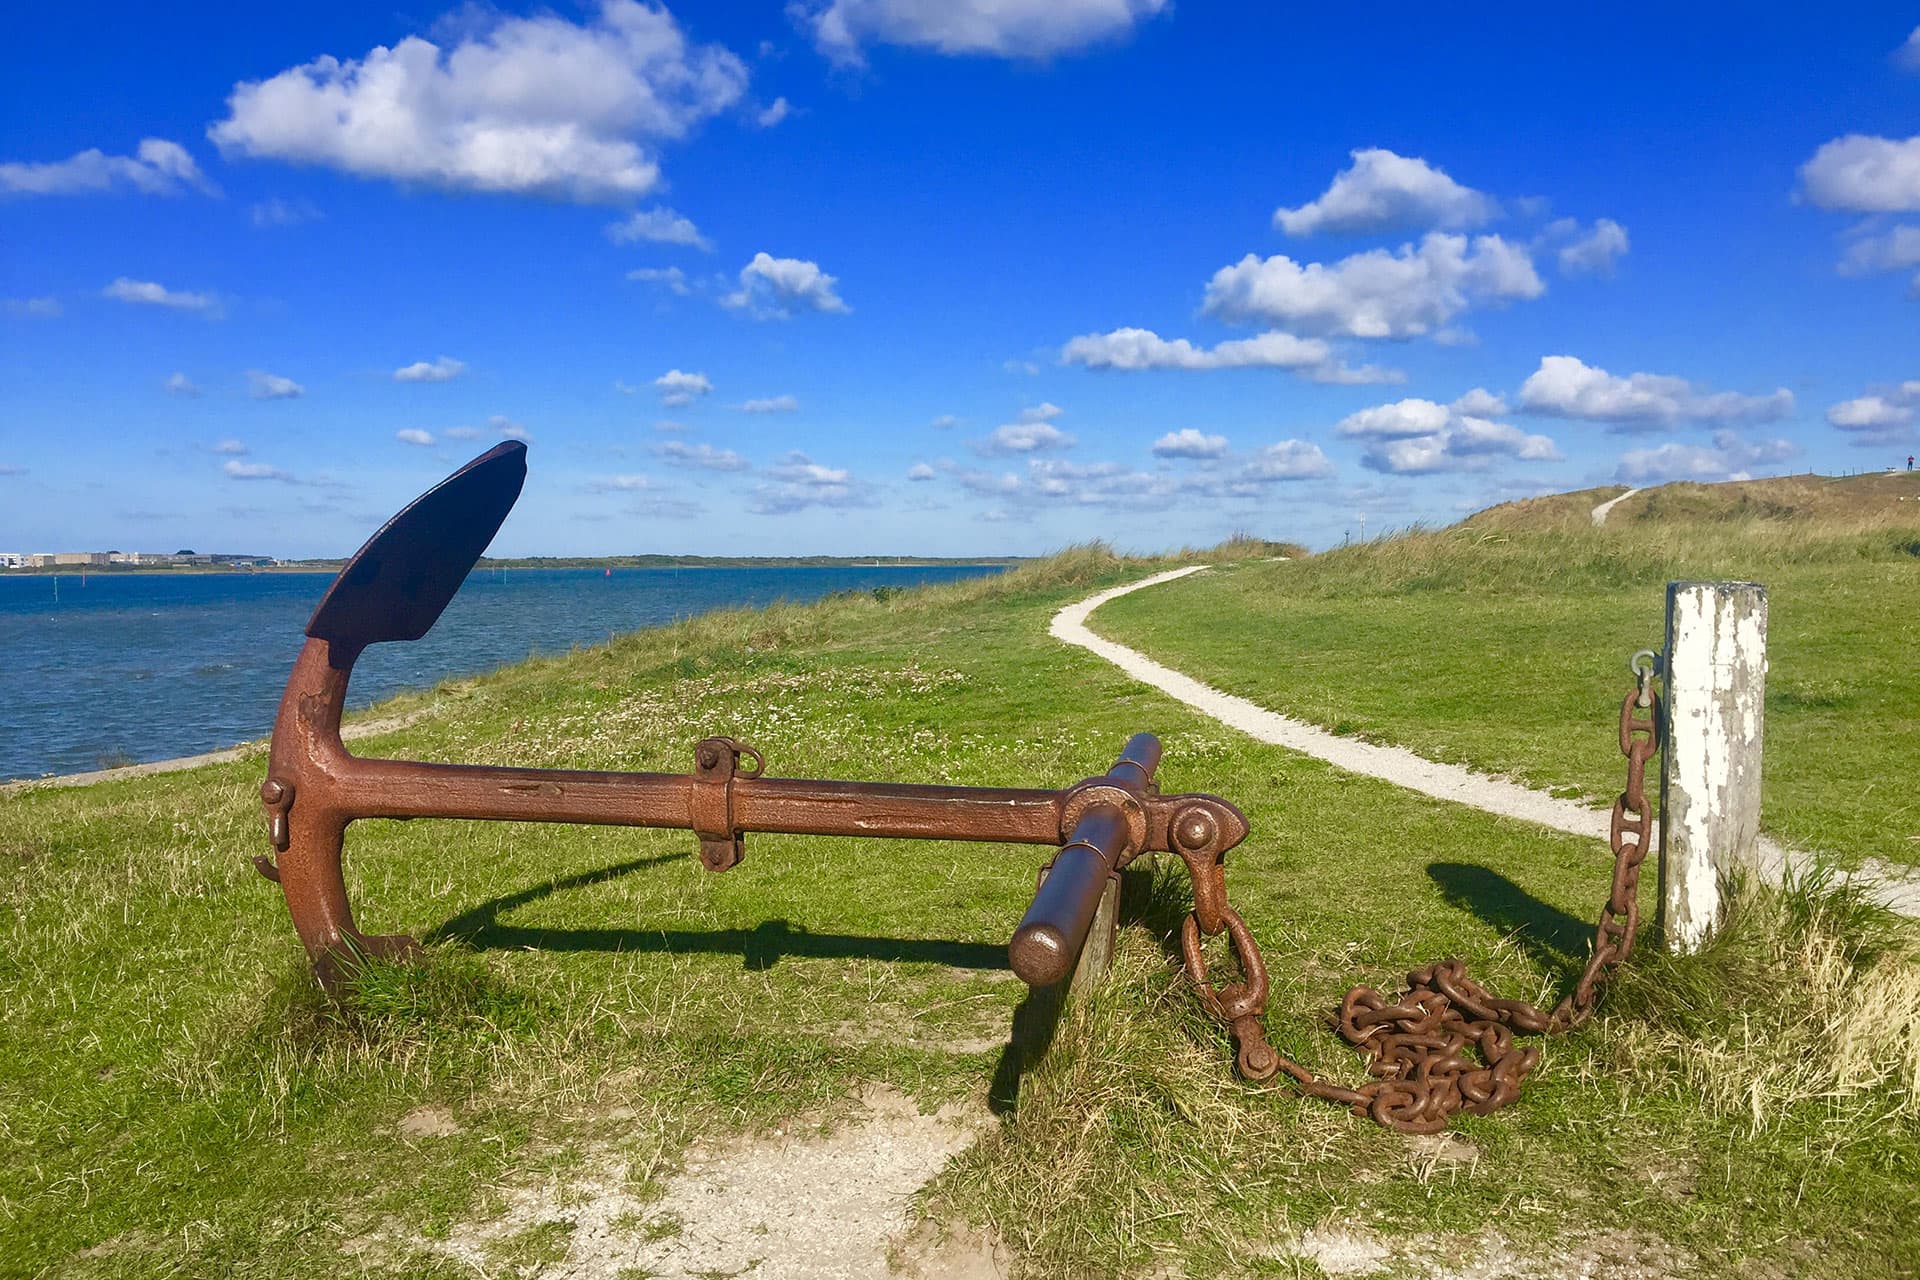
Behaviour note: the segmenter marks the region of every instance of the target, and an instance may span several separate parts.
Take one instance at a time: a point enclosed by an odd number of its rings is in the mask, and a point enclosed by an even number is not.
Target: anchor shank
[[[413,817],[529,821],[692,829],[693,777],[685,774],[603,772],[466,766],[348,757],[336,769],[334,803],[347,819]],[[1060,843],[1061,790],[956,787],[780,778],[738,778],[732,784],[733,820],[737,831],[748,832],[986,841],[1051,845]]]

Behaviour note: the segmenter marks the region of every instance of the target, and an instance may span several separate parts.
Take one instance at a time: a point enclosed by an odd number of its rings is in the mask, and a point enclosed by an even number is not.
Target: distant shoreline
[[[632,557],[481,559],[474,571],[538,569],[616,569],[845,568],[1012,567],[1027,557],[934,558],[860,557],[792,557],[636,556]],[[270,574],[336,574],[346,563],[346,559],[300,561],[260,567],[99,565],[0,569],[0,580],[13,577],[135,576],[224,576]]]

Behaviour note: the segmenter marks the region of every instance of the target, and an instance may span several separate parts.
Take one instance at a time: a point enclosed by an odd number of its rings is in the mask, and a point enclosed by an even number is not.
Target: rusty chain
[[[1243,919],[1226,902],[1222,863],[1201,864],[1189,857],[1197,904],[1181,928],[1184,968],[1205,1007],[1232,1027],[1242,1076],[1257,1082],[1283,1071],[1306,1095],[1334,1102],[1391,1129],[1407,1133],[1437,1133],[1460,1111],[1484,1116],[1514,1101],[1541,1054],[1538,1046],[1516,1044],[1515,1035],[1553,1034],[1579,1027],[1592,1016],[1602,984],[1631,953],[1638,926],[1638,874],[1651,842],[1652,812],[1645,793],[1645,765],[1658,750],[1659,697],[1652,691],[1653,654],[1642,650],[1628,663],[1636,681],[1620,706],[1619,745],[1627,762],[1626,785],[1613,805],[1609,840],[1615,858],[1611,886],[1596,927],[1593,951],[1572,991],[1548,1014],[1526,1000],[1499,999],[1468,975],[1463,962],[1451,958],[1410,971],[1404,990],[1390,1000],[1367,985],[1349,990],[1332,1018],[1339,1034],[1366,1057],[1371,1081],[1352,1089],[1325,1080],[1271,1048],[1261,1024],[1269,986],[1264,961]],[[1201,940],[1225,932],[1243,979],[1216,989],[1210,982]]]

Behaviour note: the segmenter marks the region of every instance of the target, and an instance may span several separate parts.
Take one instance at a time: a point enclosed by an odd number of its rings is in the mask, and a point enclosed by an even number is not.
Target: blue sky
[[[504,554],[1031,553],[1098,536],[1135,550],[1211,542],[1238,530],[1323,545],[1520,496],[1603,483],[1867,469],[1905,461],[1920,411],[1920,9],[1867,5],[1687,12],[1656,5],[1584,16],[1520,5],[1468,24],[1433,6],[1391,6],[1358,19],[1322,6],[1168,4],[1157,0],[820,0],[665,7],[610,0],[598,5],[34,8],[11,20],[0,95],[0,551],[126,548],[342,554],[404,500],[506,433],[532,441],[530,486],[494,549]]]

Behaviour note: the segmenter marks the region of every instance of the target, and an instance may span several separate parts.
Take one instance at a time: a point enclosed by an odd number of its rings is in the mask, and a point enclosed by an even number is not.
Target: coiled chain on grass
[[[1645,653],[1634,655],[1635,684],[1621,704],[1618,741],[1627,762],[1626,786],[1613,805],[1609,839],[1615,859],[1610,892],[1600,911],[1592,953],[1572,992],[1548,1014],[1525,1000],[1499,999],[1467,974],[1463,962],[1452,958],[1411,970],[1404,989],[1390,1000],[1372,987],[1358,986],[1347,992],[1333,1018],[1340,1035],[1366,1056],[1371,1082],[1352,1089],[1323,1080],[1270,1047],[1259,1024],[1268,992],[1265,965],[1243,921],[1224,901],[1224,883],[1202,884],[1196,868],[1196,906],[1181,933],[1186,969],[1208,1010],[1233,1025],[1243,1075],[1256,1080],[1284,1071],[1304,1094],[1337,1103],[1390,1129],[1408,1133],[1437,1133],[1460,1111],[1484,1116],[1518,1099],[1521,1084],[1540,1059],[1539,1046],[1516,1044],[1515,1036],[1559,1033],[1581,1026],[1591,1017],[1606,979],[1631,953],[1638,924],[1638,876],[1650,843],[1652,812],[1645,794],[1645,766],[1658,749],[1659,701],[1651,689],[1653,664],[1639,665]],[[1227,931],[1245,980],[1217,989],[1209,986],[1200,935]]]

